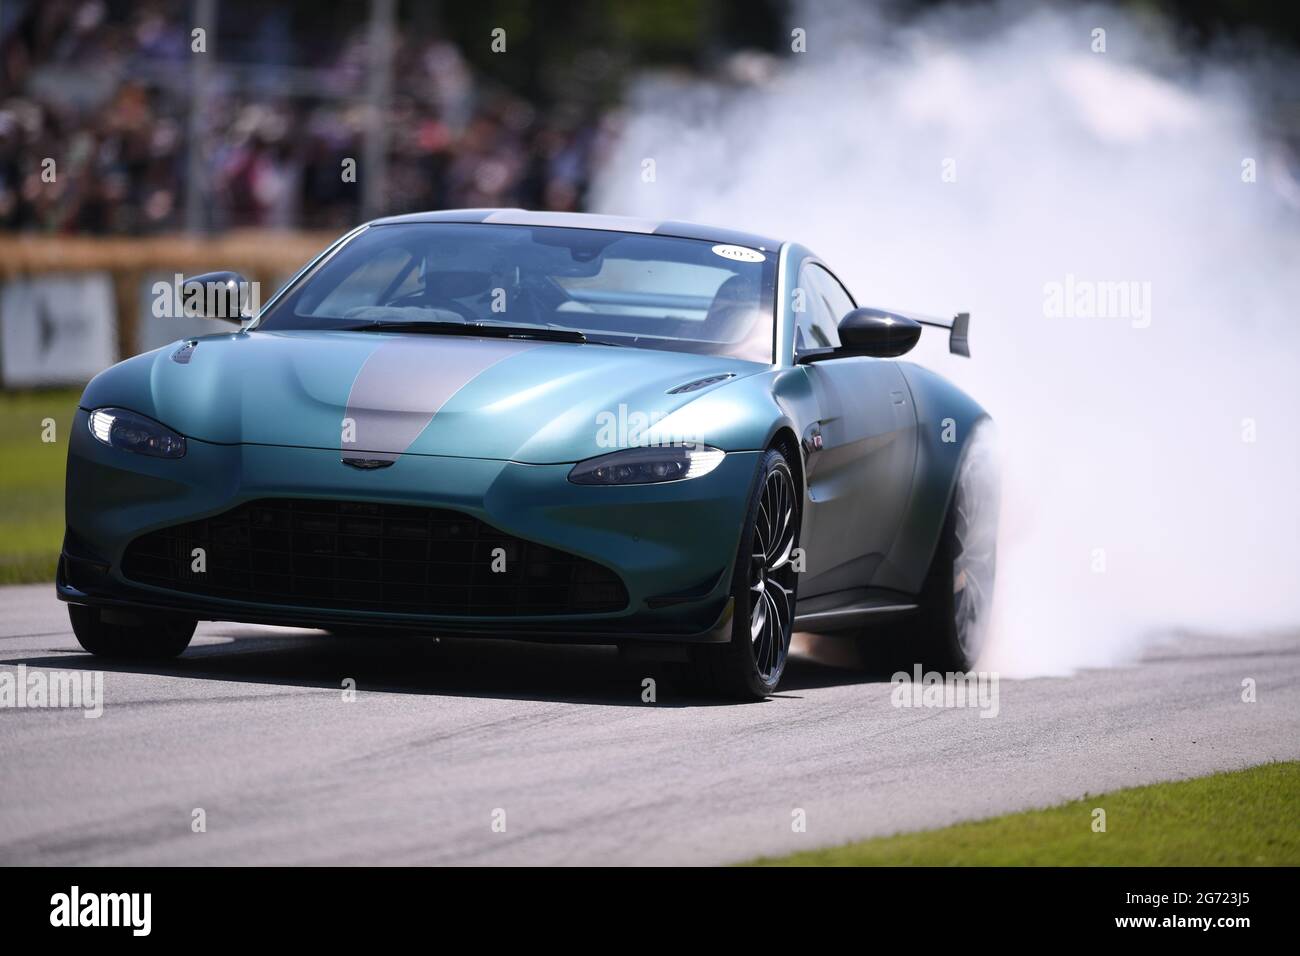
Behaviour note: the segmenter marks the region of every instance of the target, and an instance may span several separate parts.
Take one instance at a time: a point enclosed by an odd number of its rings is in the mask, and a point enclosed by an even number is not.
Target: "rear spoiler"
[[[949,352],[970,358],[968,335],[970,316],[968,312],[958,313],[950,320],[937,317],[893,310],[881,310],[893,315],[905,317],[925,326],[940,328],[949,330]]]

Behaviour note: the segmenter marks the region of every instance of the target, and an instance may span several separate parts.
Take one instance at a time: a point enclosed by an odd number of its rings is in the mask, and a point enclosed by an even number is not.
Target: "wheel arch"
[[[916,365],[900,362],[899,366],[909,387],[916,412],[917,448],[910,493],[903,517],[890,549],[872,581],[873,586],[889,588],[911,594],[919,594],[938,546],[961,464],[977,431],[993,423],[990,414],[973,399],[942,376]]]
[[[806,484],[804,463],[799,441],[792,426],[787,421],[777,425],[769,437],[765,447],[778,449],[785,458],[791,469],[799,495],[801,510],[806,492]]]

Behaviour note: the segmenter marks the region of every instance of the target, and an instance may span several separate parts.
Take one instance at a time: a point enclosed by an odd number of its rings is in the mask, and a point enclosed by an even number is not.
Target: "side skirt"
[[[918,611],[918,605],[907,595],[895,592],[871,592],[864,589],[856,589],[798,600],[794,625],[795,630],[821,632],[854,629]]]

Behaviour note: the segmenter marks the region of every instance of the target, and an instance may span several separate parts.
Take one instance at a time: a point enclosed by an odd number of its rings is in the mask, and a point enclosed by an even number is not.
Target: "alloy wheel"
[[[792,558],[797,530],[794,487],[789,471],[782,466],[768,472],[761,495],[755,525],[750,565],[750,631],[755,664],[761,679],[769,683],[782,672],[790,646],[794,606],[795,572]]]

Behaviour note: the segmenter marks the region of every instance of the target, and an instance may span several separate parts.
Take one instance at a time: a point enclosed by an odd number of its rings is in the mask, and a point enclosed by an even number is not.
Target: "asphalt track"
[[[0,589],[0,670],[104,670],[104,713],[96,720],[69,709],[0,708],[0,864],[701,864],[725,862],[1039,806],[1115,788],[1300,757],[1300,631],[1253,637],[1184,636],[1155,647],[1136,665],[1061,677],[1000,682],[998,717],[981,718],[977,709],[894,708],[888,680],[805,656],[792,659],[780,696],[754,705],[720,705],[687,696],[661,674],[656,703],[642,703],[642,678],[656,672],[604,648],[455,641],[342,638],[306,631],[204,623],[186,655],[164,666],[105,665],[80,651],[49,585]],[[1256,703],[1241,701],[1243,679],[1256,680]],[[206,833],[191,829],[196,807],[206,814]],[[356,680],[356,700],[344,701],[343,679]],[[795,809],[806,815],[806,832],[792,830]]]

